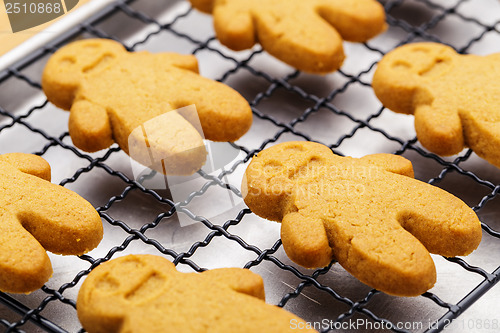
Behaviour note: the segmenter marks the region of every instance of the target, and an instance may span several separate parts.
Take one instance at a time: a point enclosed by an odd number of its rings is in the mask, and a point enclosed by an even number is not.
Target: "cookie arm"
[[[148,57],[153,57],[157,63],[156,67],[158,69],[167,67],[172,66],[184,69],[189,70],[195,73],[199,73],[198,63],[197,58],[193,55],[187,55],[170,52],[166,52],[162,53],[158,53],[154,54],[148,53]]]
[[[233,268],[222,268],[205,271],[201,274],[206,278],[209,278],[226,284],[234,290],[241,293],[256,297],[260,299],[265,300],[264,286],[262,278],[257,274],[254,273],[247,269]]]
[[[294,212],[285,215],[282,221],[281,233],[281,237],[284,249],[289,258],[301,266],[308,268],[325,267],[332,261],[332,250],[330,246],[323,222],[319,219],[314,218],[309,215],[303,215],[298,212]]]
[[[414,179],[414,173],[412,163],[407,159],[401,156],[392,154],[386,154],[383,153],[379,154],[366,155],[360,159],[369,163],[367,172],[369,176],[373,176],[373,173],[381,172],[378,168],[394,173],[407,176]]]
[[[25,200],[21,200],[15,203],[18,217],[23,227],[36,238],[45,249],[56,254],[71,255],[81,255],[95,248],[103,238],[103,226],[99,215],[90,203],[77,194],[61,186],[28,175],[22,190]]]
[[[19,153],[10,153],[6,154],[0,155],[0,161],[8,163],[12,165],[22,172],[33,175],[45,180],[50,181],[51,179],[51,169],[49,163],[39,156],[31,154]]]
[[[69,120],[69,130],[72,140],[76,147],[88,152],[94,152],[108,147],[114,142],[111,127],[106,109],[103,107],[86,100],[78,100],[72,105]]]
[[[38,243],[36,239],[25,230],[18,219],[10,213],[0,208],[0,291],[18,293],[28,293],[40,288],[52,276],[52,269],[50,261],[43,247]]]

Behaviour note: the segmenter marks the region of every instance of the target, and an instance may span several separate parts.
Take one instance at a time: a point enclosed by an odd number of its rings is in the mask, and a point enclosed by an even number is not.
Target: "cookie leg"
[[[327,266],[332,261],[332,252],[322,220],[300,214],[300,212],[295,212],[285,215],[282,221],[281,236],[284,249],[291,260],[302,266],[310,268],[323,267]]]
[[[302,11],[298,17],[290,15],[281,16],[271,12],[264,12],[255,17],[258,39],[263,48],[272,55],[299,70],[315,73],[326,73],[336,70],[341,67],[345,57],[341,38],[340,34],[317,13],[311,8],[296,8]]]
[[[319,10],[320,15],[332,25],[340,33],[344,40],[355,42],[363,42],[377,35],[386,29],[385,16],[384,9],[378,2],[370,0],[354,0],[350,1],[336,0],[322,0]]]
[[[109,147],[114,141],[112,137],[112,131],[106,109],[103,107],[86,100],[78,100],[72,105],[69,121],[69,131],[73,142],[76,147],[88,152],[94,152]]]
[[[214,22],[214,27],[218,38],[221,43],[231,49],[238,51],[251,48],[256,43],[254,22],[251,14],[249,10],[240,6],[234,1],[227,1],[222,5],[216,6],[213,12]]]
[[[432,253],[450,257],[460,255],[467,255],[477,248],[481,240],[482,232],[479,220],[475,213],[463,201],[451,194],[441,189],[422,182],[416,182],[405,188],[405,192],[415,194],[400,201],[398,220],[401,225],[418,239]]]
[[[209,14],[212,12],[213,8],[213,4],[215,0],[190,0],[191,3],[193,7],[201,11]]]
[[[500,138],[499,134],[500,132],[500,124],[498,115],[496,117],[488,116],[488,112],[483,112],[473,113],[468,113],[460,114],[466,138],[466,144],[479,156],[485,159],[494,165],[500,168]]]
[[[50,261],[45,251],[32,235],[23,228],[19,220],[6,211],[0,210],[0,291],[18,293],[28,293],[40,288],[49,279],[52,274],[52,269]]]
[[[374,228],[356,235],[347,243],[338,245],[344,247],[338,256],[339,263],[348,271],[361,281],[375,288],[390,294],[402,296],[417,296],[431,288],[436,280],[436,274],[434,264],[426,248],[413,236],[401,228],[391,229]]]
[[[447,106],[431,105],[422,105],[415,110],[415,128],[417,133],[417,137],[424,147],[437,154],[442,155],[452,155],[460,152],[464,147],[463,129],[460,118],[456,110],[450,110]]]
[[[176,111],[169,111],[144,123],[132,131],[128,138],[128,144],[126,150],[130,157],[142,164],[163,174],[170,175],[191,175],[202,167],[205,163],[207,154],[202,137],[198,131],[195,124],[191,124],[187,119],[183,117]],[[123,148],[123,144],[119,142],[121,147]]]

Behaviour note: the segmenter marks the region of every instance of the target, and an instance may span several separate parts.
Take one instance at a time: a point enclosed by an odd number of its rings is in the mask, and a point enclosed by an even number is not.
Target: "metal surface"
[[[383,1],[388,15],[389,31],[364,44],[345,43],[346,61],[340,72],[322,76],[300,73],[269,56],[258,47],[245,52],[233,52],[220,45],[214,37],[211,17],[194,11],[183,1],[136,0],[126,3],[118,2],[0,73],[0,153],[19,151],[42,155],[52,166],[53,181],[75,191],[90,201],[102,215],[105,229],[104,239],[97,249],[82,257],[50,255],[55,273],[45,287],[29,295],[0,295],[0,331],[53,332],[77,332],[81,330],[75,310],[78,289],[88,272],[102,261],[131,253],[150,253],[164,256],[175,263],[180,271],[189,272],[220,267],[246,267],[264,277],[267,303],[279,305],[328,331],[333,327],[345,332],[436,332],[492,332],[500,330],[500,313],[497,306],[500,290],[495,284],[500,277],[500,210],[499,205],[500,171],[466,149],[457,156],[443,158],[429,153],[416,141],[412,117],[396,114],[382,107],[371,90],[370,83],[376,64],[384,53],[403,43],[423,40],[438,41],[451,45],[463,53],[487,54],[500,51],[500,4],[497,0]],[[434,255],[439,281],[427,294],[413,298],[392,297],[367,287],[348,274],[338,264],[316,271],[300,268],[286,257],[279,239],[280,225],[257,217],[246,208],[239,195],[241,176],[254,153],[277,142],[306,139],[328,144],[336,153],[357,157],[376,152],[401,153],[413,162],[417,178],[443,188],[458,196],[476,210],[483,224],[483,240],[478,250],[468,257],[447,259]],[[154,178],[135,181],[127,155],[114,146],[109,150],[88,154],[75,149],[67,133],[68,113],[48,104],[39,86],[41,72],[49,54],[72,38],[105,37],[119,40],[132,50],[169,51],[195,54],[199,60],[201,74],[232,86],[251,102],[255,121],[249,132],[236,143],[210,146],[216,163],[221,149],[231,158],[223,167],[198,173],[180,198]]]

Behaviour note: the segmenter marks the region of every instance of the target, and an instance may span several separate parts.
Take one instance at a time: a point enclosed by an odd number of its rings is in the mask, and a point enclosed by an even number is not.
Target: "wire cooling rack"
[[[248,51],[235,53],[220,45],[214,36],[211,18],[192,9],[186,1],[118,1],[0,73],[0,153],[19,151],[41,155],[52,164],[54,182],[78,192],[96,207],[102,218],[105,230],[103,241],[97,249],[80,257],[50,255],[55,274],[43,288],[29,295],[0,294],[0,328],[8,332],[83,332],[76,315],[76,294],[85,276],[100,263],[128,253],[152,253],[164,256],[174,262],[179,270],[189,272],[227,266],[246,267],[264,277],[267,302],[284,308],[302,317],[320,331],[379,332],[497,331],[500,327],[500,315],[494,308],[500,292],[494,287],[500,276],[500,209],[498,205],[500,186],[500,171],[467,150],[456,156],[443,158],[427,152],[416,141],[412,116],[396,114],[382,107],[371,91],[370,82],[377,63],[385,53],[402,44],[424,40],[445,43],[462,53],[487,54],[500,51],[500,6],[496,0],[394,0],[382,1],[387,13],[388,31],[365,44],[345,43],[347,59],[340,71],[322,77],[296,71],[269,56],[257,46]],[[439,281],[429,292],[414,298],[393,297],[369,288],[356,280],[335,263],[324,269],[307,270],[294,265],[284,254],[279,237],[279,224],[258,218],[243,204],[239,190],[242,175],[249,161],[255,153],[277,142],[292,140],[312,140],[328,145],[336,154],[356,156],[380,152],[400,154],[412,160],[417,178],[448,190],[474,208],[482,222],[483,240],[478,250],[466,258],[444,258],[434,255]],[[92,37],[112,38],[121,42],[130,50],[173,51],[196,54],[202,75],[224,82],[239,91],[251,103],[255,122],[243,139],[221,147],[232,156],[224,165],[196,173],[192,190],[180,196],[172,190],[150,184],[148,174],[136,179],[131,171],[129,158],[116,146],[94,154],[84,153],[73,146],[67,131],[68,114],[49,104],[40,89],[41,72],[48,57],[59,47],[73,40]]]

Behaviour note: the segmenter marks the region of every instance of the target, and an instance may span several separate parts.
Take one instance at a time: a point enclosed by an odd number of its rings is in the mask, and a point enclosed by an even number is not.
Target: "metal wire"
[[[268,83],[268,88],[258,93],[250,102],[254,116],[264,122],[274,126],[276,132],[260,142],[257,148],[231,143],[245,156],[215,177],[200,171],[199,175],[207,181],[199,190],[190,194],[181,202],[175,202],[158,191],[146,188],[141,181],[135,180],[109,166],[108,161],[121,150],[115,147],[107,150],[103,156],[96,158],[77,150],[69,141],[67,131],[54,136],[35,126],[30,120],[33,115],[43,112],[48,105],[47,101],[16,112],[4,109],[0,103],[0,117],[8,120],[0,128],[0,134],[11,129],[27,130],[40,136],[46,144],[42,149],[33,153],[43,156],[56,146],[86,162],[87,166],[74,171],[72,176],[61,181],[59,185],[66,186],[75,182],[83,175],[98,169],[106,173],[109,178],[123,183],[125,187],[119,195],[110,197],[108,201],[97,209],[104,222],[123,230],[128,235],[123,242],[109,249],[106,255],[99,259],[86,255],[78,257],[90,265],[56,290],[43,286],[42,291],[47,295],[36,307],[28,307],[7,294],[0,293],[0,303],[22,317],[13,323],[0,318],[0,327],[4,327],[7,332],[22,332],[23,327],[29,322],[48,332],[67,332],[57,324],[43,317],[41,313],[48,305],[76,307],[75,300],[64,295],[95,267],[137,242],[152,246],[172,260],[176,265],[182,263],[199,272],[206,270],[191,259],[199,249],[209,247],[215,239],[223,238],[255,255],[255,259],[247,262],[243,267],[248,268],[260,265],[264,262],[272,263],[274,267],[292,273],[299,281],[292,292],[284,294],[277,305],[283,307],[292,299],[297,297],[308,286],[326,293],[332,300],[345,304],[349,309],[331,320],[336,323],[343,323],[358,314],[374,322],[387,324],[395,332],[410,332],[399,328],[388,319],[379,316],[367,307],[379,293],[376,289],[369,292],[361,300],[354,300],[342,295],[331,286],[321,283],[319,277],[328,273],[332,266],[314,271],[311,275],[304,274],[295,267],[282,262],[274,255],[282,245],[278,238],[271,248],[261,249],[230,230],[252,213],[245,208],[221,225],[215,224],[208,219],[198,216],[187,208],[192,201],[204,195],[211,187],[219,187],[240,196],[239,190],[225,181],[225,177],[232,174],[258,152],[288,133],[305,140],[317,141],[314,137],[300,130],[300,126],[321,110],[351,121],[356,126],[347,130],[334,143],[325,143],[336,153],[342,155],[339,147],[363,129],[382,135],[400,147],[393,152],[400,155],[411,151],[425,159],[436,162],[442,168],[437,176],[427,181],[432,184],[440,183],[450,172],[457,173],[471,180],[489,192],[477,201],[473,208],[477,213],[490,201],[498,197],[500,185],[484,179],[462,166],[473,153],[469,150],[450,162],[419,147],[416,138],[408,139],[400,138],[377,126],[373,121],[388,111],[382,108],[364,118],[335,106],[335,98],[355,86],[371,86],[365,75],[372,72],[377,62],[373,62],[354,75],[341,70],[337,73],[346,83],[331,91],[326,97],[317,96],[292,82],[301,74],[297,71],[283,77],[275,77],[252,66],[252,59],[264,51],[256,47],[244,60],[239,60],[213,47],[214,35],[203,41],[176,29],[176,24],[194,13],[191,8],[165,23],[161,23],[149,15],[134,8],[132,4],[143,0],[129,0],[115,3],[62,36],[0,74],[0,86],[10,80],[21,80],[37,91],[41,89],[39,78],[33,78],[26,74],[25,70],[76,37],[83,36],[110,38],[121,42],[130,52],[148,42],[153,36],[167,32],[193,45],[195,55],[204,51],[209,52],[232,64],[231,68],[221,73],[218,81],[227,82],[236,72],[245,71],[255,78],[262,79]],[[426,40],[448,44],[432,33],[432,29],[446,19],[451,17],[475,26],[481,32],[468,40],[463,47],[455,47],[459,53],[465,53],[489,33],[500,34],[498,21],[493,24],[485,24],[475,17],[469,17],[459,11],[460,6],[471,0],[458,0],[452,7],[428,0],[389,0],[384,2],[388,25],[405,33],[397,46],[416,40]],[[482,281],[466,296],[455,304],[447,303],[434,294],[429,292],[422,295],[424,299],[446,310],[435,327],[429,328],[426,332],[440,332],[449,321],[456,318],[492,288],[500,278],[500,266],[492,272],[471,265],[461,258],[452,258],[448,261],[480,277]],[[179,253],[145,234],[155,228],[164,220],[171,218],[175,213],[184,215],[203,224],[208,232],[204,239],[195,239],[187,251]],[[135,193],[140,193],[163,205],[166,209],[149,222],[137,229],[114,217],[110,209]],[[260,105],[274,96],[278,91],[284,91],[312,105],[295,118],[285,122],[277,119],[259,109]],[[130,45],[109,34],[98,24],[116,19],[118,13],[145,25],[157,28],[142,39]],[[410,2],[417,3],[431,10],[434,15],[428,21],[416,26],[394,16],[394,11]],[[500,232],[483,222],[481,227],[492,237],[500,240]],[[363,45],[367,53],[377,53],[381,57],[385,52],[369,42]],[[330,331],[326,327],[322,332]]]

